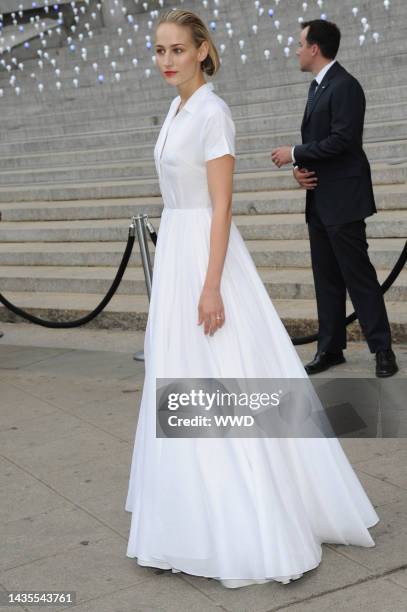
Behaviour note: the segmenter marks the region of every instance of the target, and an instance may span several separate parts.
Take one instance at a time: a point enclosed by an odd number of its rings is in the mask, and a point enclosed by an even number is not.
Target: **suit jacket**
[[[315,190],[306,190],[306,221],[308,222],[311,209],[317,213],[324,225],[334,225],[360,220],[377,212],[374,198],[370,165],[363,149],[363,133],[366,102],[364,93],[360,83],[337,62],[327,72],[318,88],[314,97],[308,118],[305,110],[301,130],[303,144],[295,146],[294,155],[299,166],[316,172],[318,184]]]

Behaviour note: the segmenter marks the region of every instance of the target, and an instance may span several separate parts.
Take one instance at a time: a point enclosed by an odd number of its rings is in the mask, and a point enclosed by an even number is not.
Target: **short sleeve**
[[[207,161],[229,154],[235,157],[235,125],[231,116],[223,108],[218,108],[206,121],[203,131],[204,149],[204,159]]]

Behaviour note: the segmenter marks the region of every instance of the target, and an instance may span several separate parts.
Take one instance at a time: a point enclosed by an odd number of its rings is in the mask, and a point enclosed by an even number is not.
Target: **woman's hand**
[[[201,325],[204,321],[204,331],[205,335],[209,333],[212,337],[216,330],[222,327],[225,319],[223,302],[220,291],[219,289],[212,289],[203,287],[198,307],[198,313],[199,317],[198,321],[198,325]]]

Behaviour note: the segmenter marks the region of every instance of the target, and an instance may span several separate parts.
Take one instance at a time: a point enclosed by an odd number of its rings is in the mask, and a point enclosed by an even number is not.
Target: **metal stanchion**
[[[147,291],[149,302],[151,297],[152,281],[152,266],[148,244],[148,240],[146,227],[149,222],[147,213],[132,217],[132,223],[134,224],[137,234],[140,250]],[[140,361],[144,361],[144,351],[140,351],[134,354],[134,360]]]

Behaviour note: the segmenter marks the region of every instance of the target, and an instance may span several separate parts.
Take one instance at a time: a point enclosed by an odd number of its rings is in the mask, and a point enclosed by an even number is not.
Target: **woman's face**
[[[205,40],[198,50],[194,45],[192,39],[190,28],[172,23],[163,23],[157,28],[155,45],[156,51],[156,63],[162,75],[170,85],[179,86],[195,78],[201,72],[200,63],[207,57],[209,46]]]

